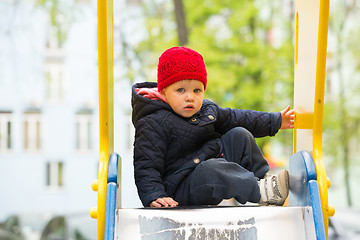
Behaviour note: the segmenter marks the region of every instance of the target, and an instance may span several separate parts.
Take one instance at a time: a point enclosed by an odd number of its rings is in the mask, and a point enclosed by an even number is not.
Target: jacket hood
[[[163,109],[168,109],[166,110],[172,111],[171,107],[166,103],[159,100],[152,100],[142,96],[137,93],[136,89],[141,88],[153,88],[157,87],[157,83],[155,82],[144,82],[142,83],[137,83],[133,85],[132,90],[132,96],[131,100],[132,110],[132,121],[134,125],[135,125],[137,121],[146,116],[158,110]]]

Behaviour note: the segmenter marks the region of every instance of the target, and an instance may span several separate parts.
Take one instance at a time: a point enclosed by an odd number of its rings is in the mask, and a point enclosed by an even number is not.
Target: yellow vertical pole
[[[314,105],[313,134],[313,155],[317,172],[317,180],[319,184],[320,195],[326,235],[328,236],[329,216],[334,215],[334,208],[328,206],[328,189],[331,183],[327,180],[326,173],[323,161],[322,140],[323,113],[324,103],[325,76],[326,68],[327,42],[329,15],[329,0],[320,0],[318,38],[317,44],[318,48],[316,64],[315,98]]]
[[[96,188],[98,192],[98,200],[96,214],[92,214],[97,218],[97,240],[104,239],[106,204],[106,196],[107,178],[109,154],[113,152],[113,73],[113,0],[98,0],[97,4],[98,36],[98,58],[99,80],[99,136],[100,142],[99,157],[98,180]]]

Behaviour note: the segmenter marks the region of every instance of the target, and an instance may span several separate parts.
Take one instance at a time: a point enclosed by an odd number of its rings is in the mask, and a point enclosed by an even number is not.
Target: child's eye
[[[180,88],[176,90],[181,93],[185,91],[185,89],[184,88]]]
[[[200,93],[201,91],[201,89],[196,89],[195,88],[194,93]]]

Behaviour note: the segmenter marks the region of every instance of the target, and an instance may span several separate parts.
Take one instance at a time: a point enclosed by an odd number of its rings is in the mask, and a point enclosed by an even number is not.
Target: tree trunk
[[[346,144],[346,145],[344,148],[344,161],[345,179],[345,183],[346,191],[347,203],[349,207],[352,207],[353,204],[352,203],[351,193],[350,178],[350,174],[349,161],[350,163],[349,155],[349,151],[348,144]]]
[[[183,46],[187,44],[188,42],[188,34],[186,25],[186,21],[185,16],[183,4],[182,0],[174,0],[175,16],[177,25],[177,29],[179,45]]]
[[[342,160],[344,172],[345,189],[346,193],[347,203],[349,207],[352,207],[351,191],[350,182],[350,161],[349,157],[350,133],[351,129],[349,129],[348,120],[348,116],[346,104],[345,91],[345,82],[344,84],[345,79],[343,76],[343,65],[340,60],[337,65],[337,70],[339,73],[339,80],[340,78],[339,85],[340,90],[339,99],[339,105],[341,117],[340,118],[340,136],[342,147],[341,145],[342,153]],[[343,55],[341,46],[338,50],[338,55],[340,59]],[[339,34],[338,41],[340,42],[342,34]]]

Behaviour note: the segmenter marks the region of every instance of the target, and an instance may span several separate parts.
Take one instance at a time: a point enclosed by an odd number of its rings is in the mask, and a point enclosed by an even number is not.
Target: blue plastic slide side
[[[311,206],[311,200],[310,195],[309,188],[306,184],[311,180],[316,180],[317,178],[316,169],[312,157],[310,153],[306,151],[301,151],[296,153],[290,157],[290,193],[289,204],[292,206]]]
[[[112,153],[109,158],[108,173],[108,181],[107,188],[106,205],[105,226],[105,230],[104,239],[107,240],[112,240],[114,239],[115,221],[116,201],[117,183],[117,174],[119,155],[116,153]]]
[[[290,157],[290,182],[289,205],[292,206],[311,206],[311,201],[309,189],[307,186],[307,184],[310,179],[316,180],[316,170],[315,173],[315,177],[311,174],[308,173],[312,166],[311,162],[306,160],[309,156],[308,157],[308,152],[298,152]]]
[[[303,157],[305,165],[305,167],[307,175],[307,179],[310,180],[316,180],[317,178],[316,168],[314,162],[314,161],[311,154],[307,151],[300,151],[300,153]]]
[[[314,221],[315,226],[316,236],[318,240],[326,240],[325,228],[323,218],[321,202],[319,188],[318,182],[315,180],[309,180],[308,185],[310,190],[310,194],[312,205]]]
[[[313,215],[316,234],[318,240],[326,240],[326,237],[322,212],[321,202],[318,182],[317,181],[317,177],[315,165],[312,156],[309,152],[305,151],[301,151],[296,153],[290,157],[290,189],[289,206],[311,206],[313,211]]]
[[[107,188],[106,208],[105,225],[105,232],[104,239],[107,240],[113,240],[114,238],[115,222],[115,218],[116,198],[116,183],[110,182],[112,183],[108,183]]]
[[[115,153],[112,153],[109,158],[108,173],[108,183],[112,182],[117,183],[117,177],[119,154]]]

